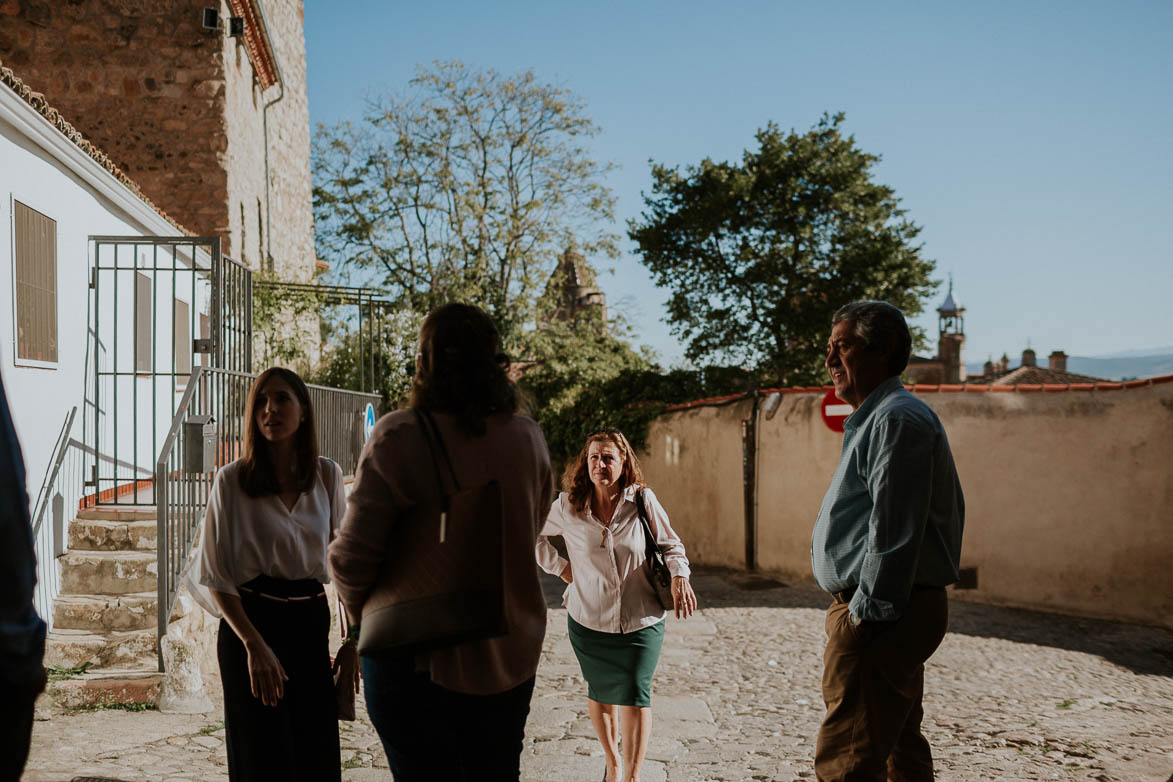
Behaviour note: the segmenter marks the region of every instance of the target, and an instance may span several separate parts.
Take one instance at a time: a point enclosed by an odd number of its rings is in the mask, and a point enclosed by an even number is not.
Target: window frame
[[[28,368],[55,370],[59,369],[62,357],[62,350],[60,322],[61,301],[60,250],[61,225],[58,219],[52,217],[35,198],[18,197],[14,191],[9,193],[10,270],[12,303],[12,357],[14,366]],[[57,357],[55,361],[20,357],[20,333],[19,324],[20,312],[19,291],[17,278],[16,215],[16,207],[17,203],[53,222],[54,228],[54,253],[53,262],[54,284],[54,337],[56,341]]]

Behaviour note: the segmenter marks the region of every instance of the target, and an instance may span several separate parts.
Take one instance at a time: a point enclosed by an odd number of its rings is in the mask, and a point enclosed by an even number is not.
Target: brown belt
[[[325,591],[314,595],[304,596],[280,597],[257,591],[244,586],[237,586],[239,590],[276,602],[287,603],[303,602],[320,598],[324,598],[326,595]]]

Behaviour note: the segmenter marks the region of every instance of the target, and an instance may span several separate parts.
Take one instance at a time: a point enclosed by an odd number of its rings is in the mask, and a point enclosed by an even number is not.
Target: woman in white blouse
[[[340,780],[340,756],[336,706],[328,645],[330,611],[322,584],[329,580],[326,559],[328,542],[347,505],[339,465],[318,455],[313,413],[305,383],[293,372],[276,366],[259,375],[248,396],[243,457],[219,469],[211,491],[197,551],[186,580],[198,602],[221,619],[217,650],[224,693],[227,751],[230,780]]]
[[[588,712],[606,757],[605,782],[638,782],[651,728],[651,681],[662,645],[665,614],[645,573],[646,539],[638,513],[636,494],[642,490],[650,527],[671,573],[676,617],[689,618],[696,608],[696,598],[689,583],[689,566],[682,541],[670,526],[668,516],[650,489],[646,488],[638,460],[625,436],[617,430],[609,429],[590,434],[581,453],[563,474],[563,491],[554,502],[535,548],[540,567],[569,583],[565,595],[570,640],[588,684]],[[549,538],[562,536],[568,559],[560,555]],[[620,738],[622,733],[623,774],[620,778]]]

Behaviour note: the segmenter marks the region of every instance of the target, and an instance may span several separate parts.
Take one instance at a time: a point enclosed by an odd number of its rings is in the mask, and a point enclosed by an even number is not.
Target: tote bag
[[[364,605],[357,648],[361,656],[422,651],[505,635],[507,631],[503,573],[503,519],[501,486],[495,479],[479,486],[461,487],[434,419],[427,411],[414,411],[429,449],[441,498],[434,505],[417,507],[393,525],[387,556],[375,587]]]

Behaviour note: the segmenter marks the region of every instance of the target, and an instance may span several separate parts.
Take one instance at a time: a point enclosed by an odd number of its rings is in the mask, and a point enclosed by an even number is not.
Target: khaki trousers
[[[915,590],[902,617],[894,622],[866,623],[857,628],[850,623],[847,603],[837,601],[826,610],[827,645],[825,650],[822,689],[827,711],[818,735],[814,767],[819,782],[929,782],[934,779],[930,745],[921,733],[924,663],[941,643],[947,626],[947,599],[944,589]]]

